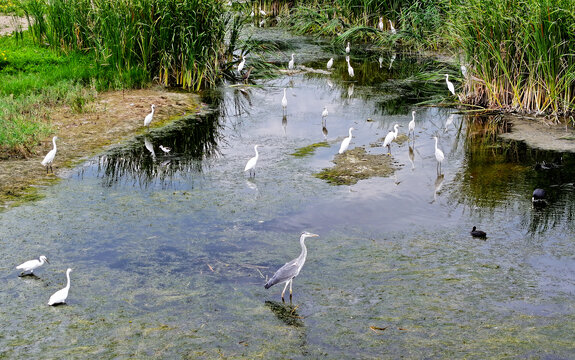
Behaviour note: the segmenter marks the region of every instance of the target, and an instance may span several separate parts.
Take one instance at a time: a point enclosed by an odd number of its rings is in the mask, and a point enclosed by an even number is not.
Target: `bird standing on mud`
[[[147,126],[149,130],[150,123],[152,122],[152,121],[155,109],[155,105],[153,103],[151,106],[151,112],[145,117],[144,122],[144,126]]]
[[[46,171],[48,174],[48,167],[53,174],[52,164],[56,154],[57,150],[56,141],[59,138],[55,135],[52,140],[53,144],[53,149],[49,151],[41,163],[42,165],[46,167]]]

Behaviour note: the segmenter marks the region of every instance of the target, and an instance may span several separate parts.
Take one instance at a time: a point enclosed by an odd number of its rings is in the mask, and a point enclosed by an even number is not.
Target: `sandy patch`
[[[73,166],[88,157],[95,155],[106,147],[117,143],[139,131],[146,131],[143,125],[144,116],[149,113],[151,104],[156,104],[156,110],[151,127],[158,127],[182,115],[201,112],[200,96],[181,92],[170,92],[158,88],[139,90],[109,92],[98,95],[94,102],[86,107],[90,110],[84,113],[76,113],[66,106],[54,109],[52,113],[52,124],[55,134],[60,138],[57,142],[58,150],[53,166],[55,175],[47,174],[41,162],[46,153],[52,148],[51,136],[47,138],[35,149],[36,153],[26,159],[21,159],[0,161],[0,205],[27,193],[33,185],[43,185],[55,180],[62,168]]]
[[[10,34],[16,30],[21,30],[19,31],[27,30],[28,26],[28,23],[26,19],[17,17],[4,15],[0,15],[0,36],[6,35]]]
[[[500,135],[501,138],[524,142],[530,147],[545,150],[549,150],[561,152],[575,152],[575,130],[569,121],[559,124],[550,121],[546,119],[530,119],[514,116],[510,116],[505,119],[511,124],[511,131]]]

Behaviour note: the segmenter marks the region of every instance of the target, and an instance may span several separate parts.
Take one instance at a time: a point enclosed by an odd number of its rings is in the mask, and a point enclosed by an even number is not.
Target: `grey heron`
[[[284,302],[284,295],[288,285],[290,286],[290,302],[292,298],[292,286],[293,280],[299,273],[305,262],[307,254],[307,250],[305,244],[305,239],[308,237],[318,237],[319,235],[305,231],[301,233],[300,244],[302,249],[301,254],[295,259],[287,263],[277,270],[271,279],[265,284],[265,288],[267,289],[276,284],[285,283],[285,285],[281,297]]]

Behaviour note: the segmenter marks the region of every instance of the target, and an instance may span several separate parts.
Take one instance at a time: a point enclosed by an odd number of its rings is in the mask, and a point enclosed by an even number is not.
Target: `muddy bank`
[[[41,164],[42,159],[52,147],[51,136],[45,139],[35,150],[35,154],[27,159],[6,160],[0,161],[0,206],[6,206],[11,203],[36,197],[35,187],[45,185],[57,180],[59,175],[66,169],[95,154],[106,147],[117,143],[137,132],[147,131],[143,124],[144,117],[150,112],[150,105],[155,103],[156,109],[151,128],[158,127],[185,114],[200,112],[202,107],[199,96],[192,94],[166,91],[161,88],[111,92],[99,94],[93,103],[88,106],[86,112],[76,113],[66,106],[54,109],[51,123],[54,130],[53,135],[57,135],[59,139],[57,142],[58,150],[53,166],[55,174],[46,174],[46,170]]]
[[[506,119],[511,126],[511,131],[500,135],[501,138],[506,139],[524,142],[530,147],[545,150],[550,150],[560,152],[575,152],[575,130],[571,124],[565,122],[558,124],[545,119],[541,119],[517,117],[508,116]]]

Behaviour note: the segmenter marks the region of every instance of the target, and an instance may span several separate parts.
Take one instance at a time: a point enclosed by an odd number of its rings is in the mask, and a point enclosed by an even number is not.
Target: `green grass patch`
[[[290,155],[297,157],[303,157],[308,156],[313,154],[317,148],[322,147],[329,147],[329,144],[325,141],[323,142],[315,143],[310,145],[299,148],[293,153]]]

